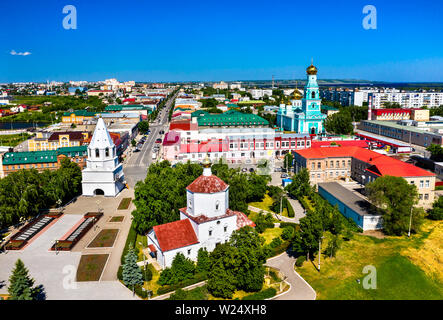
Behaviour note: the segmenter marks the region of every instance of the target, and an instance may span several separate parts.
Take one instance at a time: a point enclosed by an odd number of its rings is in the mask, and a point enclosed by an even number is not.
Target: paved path
[[[273,299],[272,300],[316,300],[316,293],[308,283],[294,270],[295,258],[291,257],[285,252],[278,256],[271,258],[267,260],[266,265],[277,269],[281,271],[287,278],[285,279],[291,286],[289,290]]]

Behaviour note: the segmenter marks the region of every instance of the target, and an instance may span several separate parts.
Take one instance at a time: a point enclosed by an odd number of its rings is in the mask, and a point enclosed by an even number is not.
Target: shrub
[[[301,267],[306,260],[306,256],[302,255],[303,256],[299,256],[296,260],[295,264],[297,267]]]
[[[122,281],[123,279],[123,274],[122,276],[123,271],[123,267],[121,264],[120,266],[117,273],[117,278]]]
[[[261,212],[260,212],[255,222],[256,226],[255,228],[258,233],[262,233],[268,228],[272,228],[274,227],[273,218],[271,214],[269,212],[266,216]]]
[[[143,290],[143,287],[140,285],[136,285],[135,288],[135,292],[140,298],[145,299],[147,298],[147,291]]]
[[[284,228],[283,229],[283,233],[282,231],[281,238],[284,240],[288,240],[292,239],[295,233],[295,229],[289,226],[288,226]]]
[[[128,235],[123,252],[122,253],[121,260],[121,264],[124,264],[124,259],[128,251],[130,246],[135,247],[135,243],[136,241],[137,235],[136,231],[134,227],[134,222],[132,222]]]
[[[141,269],[143,276],[144,281],[151,281],[152,279],[152,271],[148,264],[143,267],[141,267]]]
[[[277,292],[276,289],[271,287],[272,288],[269,288],[253,294],[245,296],[242,300],[263,300],[268,299],[276,295]]]
[[[207,275],[205,274],[195,274],[193,278],[171,285],[166,285],[161,287],[157,290],[157,294],[160,295],[173,291],[177,290],[177,289],[186,287],[191,285],[202,281],[207,279]]]
[[[270,244],[270,247],[274,249],[282,244],[282,239],[281,241],[280,237],[277,237],[273,239]]]
[[[287,199],[287,207],[288,217],[293,218],[291,217],[295,217],[295,213],[293,208],[289,201]]]

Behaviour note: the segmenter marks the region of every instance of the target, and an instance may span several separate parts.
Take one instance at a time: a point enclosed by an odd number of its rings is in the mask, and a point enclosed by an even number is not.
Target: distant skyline
[[[150,82],[183,81],[199,81],[270,80],[273,74],[276,79],[305,79],[305,68],[313,61],[318,68],[318,79],[355,79],[394,82],[443,82],[443,22],[440,16],[443,11],[443,0],[372,0],[298,1],[229,0],[217,2],[205,1],[159,1],[145,0],[115,1],[72,1],[64,3],[57,0],[40,1],[0,1],[0,28],[5,31],[0,46],[0,82],[32,82],[82,80],[95,81],[113,78],[123,81],[133,80]],[[365,30],[362,25],[363,7],[370,4],[377,8],[377,30]],[[63,29],[63,6],[74,5],[77,11],[77,30]]]

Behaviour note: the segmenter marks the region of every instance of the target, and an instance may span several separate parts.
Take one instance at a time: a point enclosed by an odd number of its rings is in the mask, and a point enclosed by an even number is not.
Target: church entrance
[[[104,191],[101,189],[97,189],[94,191],[94,195],[104,195]]]
[[[311,134],[315,134],[316,132],[314,131],[316,131],[315,127],[311,127]]]

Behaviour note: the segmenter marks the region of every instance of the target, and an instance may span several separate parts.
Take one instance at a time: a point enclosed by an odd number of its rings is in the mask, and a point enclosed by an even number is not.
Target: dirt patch
[[[117,229],[104,229],[100,231],[100,232],[88,246],[88,248],[99,248],[112,247],[119,230]]]
[[[108,258],[109,254],[94,254],[92,255],[82,255],[80,261],[77,271],[77,281],[99,281],[104,267]]]
[[[380,239],[385,239],[386,237],[386,235],[380,230],[367,230],[362,233],[362,234],[368,236],[374,237]]]

